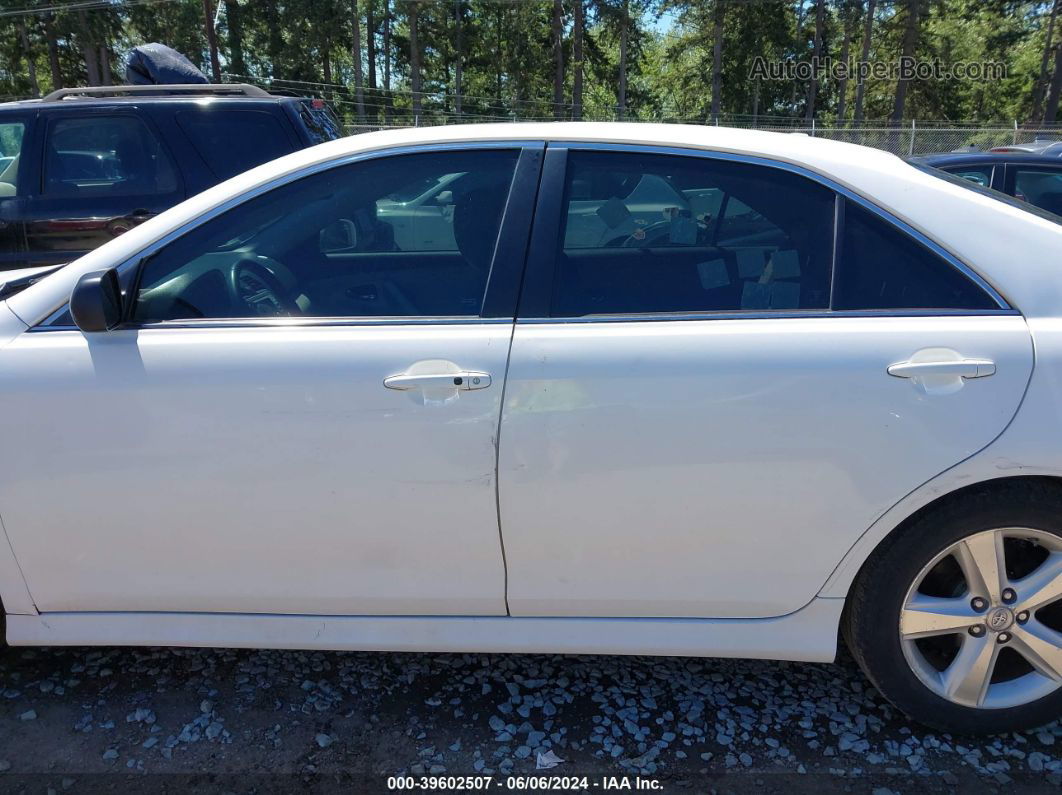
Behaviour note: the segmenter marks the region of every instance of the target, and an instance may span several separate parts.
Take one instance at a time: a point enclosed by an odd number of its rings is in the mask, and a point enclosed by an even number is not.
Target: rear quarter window
[[[832,307],[841,310],[934,309],[990,310],[998,308],[994,300],[977,285],[947,261],[869,211],[848,200],[845,210],[843,239],[835,280]]]
[[[217,179],[223,180],[288,153],[294,149],[284,128],[275,116],[263,111],[241,110],[183,111],[177,114],[177,122]]]

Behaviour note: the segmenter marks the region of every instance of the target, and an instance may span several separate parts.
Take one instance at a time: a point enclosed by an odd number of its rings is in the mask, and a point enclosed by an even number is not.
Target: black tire
[[[931,691],[911,669],[904,654],[898,629],[900,612],[909,589],[922,570],[934,558],[952,544],[975,533],[1003,527],[1026,527],[1062,537],[1062,489],[1040,481],[1031,479],[983,489],[973,489],[930,510],[887,538],[864,565],[850,591],[841,628],[852,654],[878,691],[909,717],[928,726],[958,734],[991,734],[1027,729],[1048,723],[1062,716],[1062,688],[1022,706],[997,709],[976,708],[959,705]]]

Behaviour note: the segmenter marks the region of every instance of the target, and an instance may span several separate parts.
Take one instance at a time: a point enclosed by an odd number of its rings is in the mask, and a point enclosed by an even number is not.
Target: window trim
[[[1020,314],[998,291],[973,269],[938,243],[888,211],[836,181],[803,166],[764,157],[685,147],[569,141],[550,141],[547,147],[541,178],[542,188],[536,210],[517,320],[523,323],[590,322],[626,322],[644,320],[687,320],[887,316],[954,316]],[[830,267],[830,308],[802,310],[712,310],[672,313],[613,313],[579,316],[553,316],[551,312],[552,290],[557,263],[556,248],[563,222],[563,193],[570,152],[592,152],[669,155],[717,160],[778,169],[802,176],[833,191],[836,197],[833,236],[834,243]],[[938,257],[972,281],[994,301],[998,308],[976,310],[943,308],[866,310],[832,310],[834,280],[841,254],[839,236],[843,234],[843,203],[854,202]]]
[[[170,231],[132,256],[113,266],[123,284],[133,293],[146,260],[179,237],[254,198],[303,178],[356,163],[388,157],[436,152],[482,150],[515,150],[518,154],[509,195],[503,212],[491,267],[488,272],[483,301],[478,315],[460,316],[401,316],[262,318],[210,318],[134,323],[126,320],[114,330],[141,330],[187,328],[229,328],[392,325],[442,325],[514,322],[526,261],[527,251],[546,142],[522,139],[518,140],[464,141],[396,146],[356,153],[311,165],[278,177],[232,197]],[[67,311],[69,300],[65,301],[27,331],[40,333],[77,330],[76,325],[47,325]],[[127,316],[132,303],[126,306]]]

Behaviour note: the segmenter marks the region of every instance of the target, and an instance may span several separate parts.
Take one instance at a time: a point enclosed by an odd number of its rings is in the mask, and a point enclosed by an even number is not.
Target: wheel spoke
[[[983,702],[989,686],[997,657],[999,644],[992,638],[966,636],[958,653],[948,668],[941,673],[942,685],[947,696],[957,702],[972,706],[980,706]]]
[[[1037,569],[1027,576],[1013,583],[1012,586],[1018,594],[1018,601],[1014,606],[1016,610],[1026,610],[1033,611],[1062,598],[1062,552],[1052,552]]]
[[[900,624],[901,635],[907,640],[962,632],[980,619],[966,598],[935,598],[917,594],[908,603],[901,615]]]
[[[973,594],[986,596],[991,604],[998,604],[1001,600],[1001,593],[1006,584],[1005,557],[1002,532],[991,530],[978,533],[957,544],[955,555],[965,578],[969,591]]]
[[[1014,649],[1024,657],[1030,664],[1044,675],[1057,682],[1062,682],[1062,634],[1056,632],[1035,619],[1031,619],[1025,626],[1014,626],[1012,643]]]

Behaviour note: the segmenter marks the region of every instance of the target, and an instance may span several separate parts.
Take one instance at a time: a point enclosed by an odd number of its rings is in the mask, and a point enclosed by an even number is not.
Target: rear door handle
[[[390,389],[406,391],[411,390],[439,389],[449,387],[454,389],[467,390],[485,389],[491,385],[491,377],[488,373],[472,371],[463,371],[455,373],[412,374],[400,374],[391,376],[384,379],[384,386]]]
[[[916,378],[924,376],[954,376],[968,379],[990,376],[996,372],[996,367],[993,361],[986,359],[961,359],[945,361],[906,361],[891,365],[886,369],[890,375],[903,378]]]

